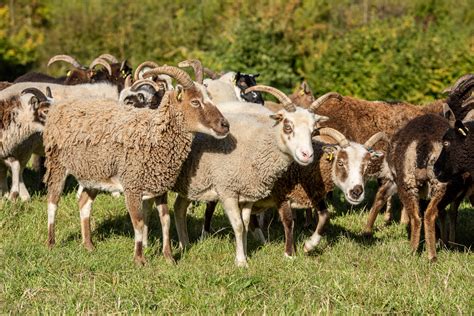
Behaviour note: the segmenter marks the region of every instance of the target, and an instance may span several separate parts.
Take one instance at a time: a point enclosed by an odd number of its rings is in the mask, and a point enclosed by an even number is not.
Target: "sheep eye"
[[[443,144],[444,147],[448,147],[450,144],[450,142],[448,141],[444,141]]]
[[[289,134],[292,132],[292,128],[291,125],[288,124],[284,124],[284,129],[283,127],[284,133]]]
[[[200,106],[200,102],[197,100],[192,100],[191,103],[192,106],[195,107],[199,107]]]

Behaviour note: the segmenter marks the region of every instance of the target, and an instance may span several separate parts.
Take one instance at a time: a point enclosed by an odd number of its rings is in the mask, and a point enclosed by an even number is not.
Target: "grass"
[[[312,232],[301,228],[302,218],[298,220],[296,233],[298,249],[297,257],[289,260],[283,256],[283,233],[281,224],[274,220],[268,231],[269,243],[262,246],[249,236],[249,269],[239,269],[234,266],[234,237],[229,224],[220,207],[214,216],[213,226],[219,232],[204,240],[199,240],[204,210],[200,205],[189,217],[188,223],[192,245],[182,254],[178,251],[176,231],[172,230],[174,255],[177,260],[177,265],[169,265],[161,255],[161,233],[157,213],[152,216],[151,243],[145,254],[148,261],[146,267],[137,267],[132,263],[133,243],[133,231],[122,198],[117,199],[105,194],[99,195],[94,205],[92,227],[96,250],[90,253],[81,247],[80,222],[74,192],[70,191],[62,198],[57,215],[57,246],[51,250],[46,248],[47,222],[45,196],[38,194],[28,203],[0,201],[0,313],[26,314],[49,313],[163,313],[207,314],[211,312],[222,314],[306,314],[327,313],[348,314],[387,313],[472,314],[474,310],[474,261],[470,247],[473,243],[474,214],[469,204],[465,203],[461,206],[458,229],[458,243],[466,246],[453,249],[438,249],[438,263],[428,263],[426,252],[414,255],[410,253],[406,229],[397,223],[384,227],[381,215],[376,221],[377,230],[372,240],[360,237],[367,215],[365,208],[349,208],[338,200],[332,202],[331,209],[332,221],[325,238],[315,252],[310,256],[302,254],[302,243]]]

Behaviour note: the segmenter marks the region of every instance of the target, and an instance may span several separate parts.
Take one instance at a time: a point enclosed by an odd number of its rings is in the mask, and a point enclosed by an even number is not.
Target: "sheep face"
[[[308,84],[307,84],[305,80],[296,91],[291,95],[290,94],[290,99],[296,104],[304,108],[308,108],[315,100],[313,93]]]
[[[85,69],[78,68],[68,71],[64,84],[69,85],[73,85],[85,83],[90,83],[94,74],[95,73],[91,70],[89,69]]]
[[[244,101],[263,105],[264,101],[261,93],[257,91],[253,91],[246,93],[245,92],[246,89],[257,84],[256,79],[260,74],[248,74],[237,72],[234,79],[236,94]]]
[[[370,165],[374,163],[379,163],[383,158],[383,152],[369,151],[361,144],[350,142],[349,146],[342,148],[339,146],[327,146],[323,149],[326,153],[326,159],[332,161],[332,177],[335,185],[341,189],[344,194],[347,201],[351,204],[356,205],[362,202],[365,196],[364,187],[368,177],[369,172],[368,171]]]
[[[190,89],[184,89],[178,85],[175,91],[172,92],[172,97],[176,98],[178,105],[184,114],[186,127],[189,132],[199,132],[211,135],[216,138],[221,139],[226,137],[229,132],[229,124],[228,122],[214,104],[209,97],[204,86],[196,83]]]
[[[469,147],[466,141],[470,135],[470,131],[461,121],[457,120],[454,127],[448,130],[443,137],[443,141],[442,143],[443,147],[439,156],[434,165],[434,173],[438,180],[442,182],[447,182],[453,178],[454,176],[465,172],[465,168],[469,149]]]
[[[275,124],[276,130],[279,135],[277,138],[280,149],[290,155],[299,164],[305,166],[311,163],[314,158],[314,152],[312,144],[312,135],[319,122],[328,118],[316,115],[298,107],[295,112],[288,112],[284,110],[281,110],[275,114],[270,116],[276,122]]]

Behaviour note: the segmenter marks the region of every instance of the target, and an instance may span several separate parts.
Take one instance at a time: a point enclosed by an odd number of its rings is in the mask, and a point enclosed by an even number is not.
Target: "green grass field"
[[[132,261],[133,247],[133,231],[122,198],[117,199],[105,194],[99,195],[94,205],[92,227],[96,250],[90,253],[81,247],[79,214],[73,190],[62,198],[57,215],[57,246],[51,251],[46,247],[47,221],[45,196],[36,194],[30,203],[0,201],[0,313],[26,314],[49,313],[125,313],[248,314],[303,314],[329,313],[346,314],[389,313],[474,314],[474,260],[470,247],[473,243],[474,212],[469,203],[462,204],[459,218],[457,242],[462,245],[453,250],[438,249],[438,263],[430,264],[424,251],[420,254],[411,255],[405,227],[397,223],[385,227],[381,215],[376,222],[377,230],[373,239],[362,238],[361,234],[367,215],[365,207],[353,208],[334,200],[331,206],[332,222],[325,239],[311,256],[303,255],[302,243],[312,232],[302,229],[302,216],[297,223],[297,238],[298,252],[295,259],[283,257],[283,228],[275,218],[267,232],[269,243],[262,247],[249,235],[249,269],[239,269],[234,266],[234,237],[231,228],[220,207],[214,218],[213,226],[218,232],[206,240],[199,240],[203,217],[204,207],[200,206],[187,218],[192,245],[183,253],[178,252],[176,231],[173,224],[172,235],[176,265],[168,264],[161,255],[161,232],[157,212],[152,216],[151,245],[145,252],[148,262],[145,267],[136,267]]]

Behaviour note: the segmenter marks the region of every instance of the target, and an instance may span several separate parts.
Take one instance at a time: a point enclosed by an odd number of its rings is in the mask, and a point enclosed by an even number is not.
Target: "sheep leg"
[[[9,158],[5,160],[11,170],[12,181],[10,193],[9,198],[10,200],[14,201],[18,198],[20,190],[20,177],[21,169],[20,162],[17,160],[13,158]]]
[[[143,247],[146,248],[148,247],[148,238],[149,218],[153,207],[154,199],[147,199],[142,201],[142,211],[144,223],[143,230]]]
[[[203,230],[202,228],[201,238],[205,238],[210,235],[211,231],[211,223],[214,212],[217,205],[217,201],[206,202],[205,218],[204,221]]]
[[[445,192],[445,185],[440,185],[437,189],[434,195],[431,199],[426,210],[424,217],[425,238],[426,242],[426,247],[428,251],[428,257],[431,262],[436,261],[436,248],[435,225],[435,221],[438,214],[438,207],[439,203],[443,197]]]
[[[251,215],[252,207],[253,203],[243,203],[242,208],[242,221],[244,225],[243,237],[243,241],[244,249],[245,256],[247,256],[247,242],[249,227]]]
[[[178,195],[175,202],[174,207],[174,213],[176,229],[178,234],[179,242],[179,246],[182,251],[187,247],[189,243],[189,239],[187,229],[186,217],[187,215],[187,208],[191,201],[181,195]]]
[[[267,243],[265,237],[261,228],[262,227],[258,216],[259,216],[263,217],[263,213],[261,214],[251,214],[250,221],[249,229],[255,239],[263,244]]]
[[[400,189],[399,194],[401,201],[403,204],[409,218],[411,230],[410,240],[412,251],[415,252],[417,251],[419,245],[421,229],[421,221],[419,205],[418,199],[418,195],[414,192],[410,191],[408,192],[404,189]]]
[[[386,181],[378,190],[374,202],[371,209],[369,213],[368,219],[363,234],[370,236],[373,234],[373,227],[378,214],[383,206],[384,206],[393,194],[395,189],[394,183],[390,181]]]
[[[226,213],[233,228],[236,240],[236,265],[239,267],[246,267],[248,266],[246,257],[245,253],[244,242],[243,238],[245,229],[243,224],[241,211],[239,207],[237,199],[233,198],[228,198],[222,201],[224,208]]]
[[[7,173],[7,167],[1,160],[0,163],[0,198],[5,197],[3,196],[8,196],[8,192]]]
[[[94,246],[91,239],[90,215],[91,215],[92,204],[94,200],[97,195],[97,190],[89,189],[84,189],[82,192],[78,202],[80,212],[81,224],[82,243],[85,248],[90,251],[94,250]]]
[[[84,187],[80,184],[79,184],[76,194],[76,198],[79,199],[84,189]]]
[[[66,173],[66,169],[61,166],[50,165],[48,169],[49,173],[46,177],[47,177],[48,192],[48,205],[47,209],[48,217],[48,235],[47,244],[49,248],[53,247],[55,243],[55,218],[56,212],[60,198],[62,192],[65,184],[67,174]]]
[[[155,199],[156,204],[158,209],[162,230],[162,235],[163,241],[162,252],[165,258],[168,262],[175,263],[174,259],[172,256],[170,237],[170,229],[171,223],[167,201],[167,193]]]
[[[124,191],[125,199],[127,207],[132,223],[134,230],[135,237],[134,258],[135,263],[139,265],[143,265],[147,262],[143,256],[143,229],[144,225],[142,209],[142,199],[140,194],[127,191]]]
[[[305,219],[304,228],[308,228],[311,227],[311,226],[314,221],[312,210],[311,208],[307,208],[306,210],[305,208]]]
[[[449,235],[448,242],[450,243],[454,243],[455,241],[456,229],[458,212],[458,208],[464,197],[465,196],[461,196],[456,199],[452,204],[451,202],[449,213]]]
[[[405,207],[403,207],[401,211],[401,214],[400,223],[406,225],[410,223],[410,218],[408,213]]]
[[[323,232],[325,228],[329,221],[329,213],[327,209],[328,208],[326,208],[318,210],[318,223],[315,231],[311,237],[306,242],[305,240],[304,248],[304,252],[307,253],[313,250],[319,243],[322,237]]]
[[[445,246],[446,245],[448,244],[448,238],[447,219],[447,214],[445,208],[439,207],[438,210],[439,210],[438,215],[439,220],[440,224],[440,229],[441,239]]]
[[[392,196],[389,196],[387,199],[386,204],[386,208],[384,216],[384,222],[387,224],[391,222],[393,218],[392,201]]]
[[[294,220],[291,207],[287,201],[283,201],[278,209],[280,218],[284,228],[285,236],[285,250],[284,255],[291,258],[296,253],[295,245],[293,237],[294,233],[293,234],[294,228]]]
[[[19,195],[21,200],[24,201],[29,201],[31,197],[25,185],[23,178],[23,172],[25,168],[26,164],[26,162],[24,163],[20,163],[19,182]]]

